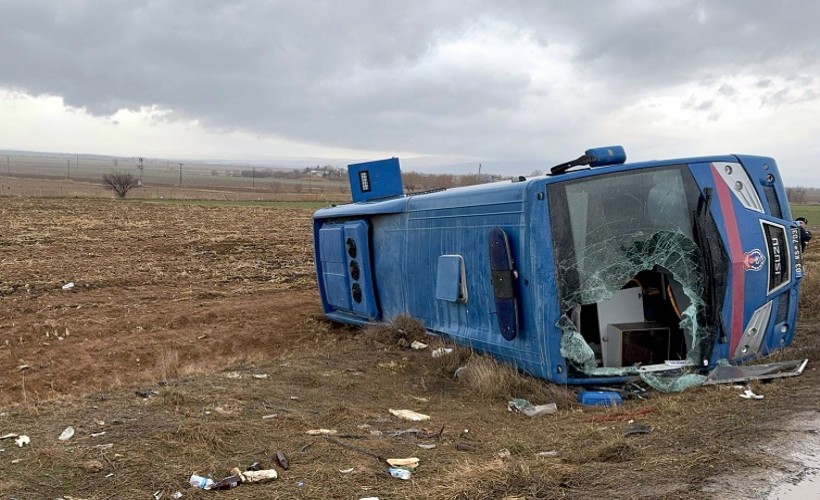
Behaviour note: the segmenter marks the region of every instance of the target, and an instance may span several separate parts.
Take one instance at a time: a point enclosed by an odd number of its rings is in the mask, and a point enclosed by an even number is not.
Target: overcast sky
[[[430,164],[534,160],[547,166],[576,157],[588,147],[623,144],[631,160],[747,152],[776,157],[788,185],[820,185],[820,40],[820,2],[630,0],[626,1],[454,1],[91,0],[0,0],[0,148],[172,158],[217,158],[243,160],[300,156],[361,159],[429,157]]]

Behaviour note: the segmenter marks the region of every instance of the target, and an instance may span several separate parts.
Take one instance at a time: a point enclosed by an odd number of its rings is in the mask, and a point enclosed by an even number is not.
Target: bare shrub
[[[407,315],[400,315],[393,319],[391,323],[384,323],[369,326],[365,331],[367,338],[372,341],[389,345],[396,345],[399,347],[408,347],[415,339],[426,343],[430,341],[429,335],[421,322]]]
[[[179,377],[179,355],[177,350],[171,349],[165,349],[160,355],[158,361],[158,368],[162,377],[162,381],[166,382],[171,379]]]
[[[495,399],[526,398],[531,400],[533,404],[541,404],[549,402],[553,402],[562,407],[567,407],[574,402],[573,392],[565,387],[543,381],[517,371],[513,366],[498,361],[488,356],[474,354],[459,373],[458,381],[482,398]]]
[[[129,173],[121,172],[113,172],[110,174],[102,174],[102,180],[104,185],[111,187],[118,198],[124,198],[130,190],[138,185],[138,179],[137,179]]]

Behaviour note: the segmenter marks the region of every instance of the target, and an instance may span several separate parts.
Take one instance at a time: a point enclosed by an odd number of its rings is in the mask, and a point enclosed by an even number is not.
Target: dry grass
[[[179,357],[179,352],[175,349],[164,349],[161,353],[158,360],[158,368],[161,374],[161,380],[167,382],[178,377],[180,372]]]
[[[560,406],[566,408],[575,402],[574,393],[566,387],[548,383],[521,373],[511,366],[500,362],[486,355],[473,354],[459,373],[458,381],[468,388],[480,397],[492,400],[508,400],[512,398],[521,398],[530,399],[533,404],[542,404],[548,402],[554,402]]]
[[[395,346],[404,348],[409,346],[414,341],[419,341],[425,343],[430,343],[432,339],[425,329],[422,323],[412,317],[404,315],[396,316],[390,323],[381,323],[369,325],[365,330],[365,338],[374,343],[390,346]]]
[[[223,478],[231,468],[259,461],[271,466],[276,449],[286,453],[292,465],[276,482],[251,485],[219,494],[228,498],[431,498],[435,499],[624,498],[705,498],[704,487],[716,474],[780,468],[783,457],[764,448],[769,440],[812,439],[813,434],[784,431],[797,412],[815,415],[820,389],[818,320],[814,248],[810,246],[798,334],[783,359],[805,354],[812,359],[803,376],[752,385],[766,399],[747,402],[731,387],[700,387],[676,395],[652,394],[614,408],[581,407],[573,402],[573,390],[522,375],[506,365],[429,335],[410,318],[397,318],[389,326],[363,332],[323,321],[315,288],[309,230],[300,235],[297,227],[309,227],[309,213],[285,227],[282,218],[231,209],[211,210],[129,204],[127,214],[112,202],[10,201],[4,206],[12,229],[3,234],[4,281],[13,284],[1,298],[0,331],[13,345],[1,348],[0,425],[4,431],[31,435],[32,445],[22,449],[2,440],[0,498],[149,498],[154,491],[182,492],[187,499],[212,498],[215,493],[195,491],[186,484],[191,472]],[[410,482],[392,479],[377,459],[305,433],[322,427],[338,429],[340,440],[385,457],[419,456],[421,464]],[[557,402],[558,413],[532,418],[506,411],[509,397],[523,397],[535,404]],[[410,422],[390,415],[388,408],[408,408],[431,416],[427,422]],[[71,338],[58,342],[44,338],[43,327],[48,321],[71,330]],[[97,232],[102,226],[76,221],[123,220],[114,237]],[[630,419],[652,427],[651,434],[623,436]],[[128,266],[117,266],[120,253],[108,251],[113,240],[130,249]],[[55,281],[66,277],[79,284],[75,292],[63,293]],[[104,470],[93,474],[78,466],[91,459],[103,463]],[[78,432],[68,443],[57,442],[57,436],[69,424]],[[134,388],[158,390],[159,395],[145,399],[135,396]],[[431,349],[452,347],[452,354],[433,359]],[[417,352],[406,346],[417,338],[430,346]],[[25,375],[28,404],[22,405],[21,376]],[[423,434],[390,435],[411,428],[422,428]],[[223,246],[212,248],[203,243],[219,238]],[[239,371],[241,378],[226,378],[227,371]],[[541,451],[555,451],[557,456],[537,457]],[[501,449],[509,450],[510,458],[498,458]],[[18,373],[21,361],[33,368]],[[465,441],[475,449],[457,449]]]

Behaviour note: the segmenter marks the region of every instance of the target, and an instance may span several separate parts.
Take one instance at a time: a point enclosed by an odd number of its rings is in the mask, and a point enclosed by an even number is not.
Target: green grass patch
[[[806,205],[790,204],[793,218],[804,217],[809,221],[809,225],[820,223],[820,205]]]
[[[244,200],[195,200],[173,199],[129,199],[128,201],[133,202],[170,205],[180,205],[195,206],[216,207],[227,206],[248,207],[278,209],[290,209],[297,208],[314,210],[330,206],[330,203],[318,201],[266,201]]]

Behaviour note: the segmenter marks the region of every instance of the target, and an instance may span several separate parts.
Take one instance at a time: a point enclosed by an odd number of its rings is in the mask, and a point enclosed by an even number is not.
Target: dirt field
[[[163,205],[113,200],[0,198],[0,434],[27,434],[32,444],[19,449],[12,439],[0,439],[0,494],[5,498],[150,498],[157,491],[166,499],[179,490],[187,498],[576,498],[701,498],[715,496],[713,477],[784,467],[783,456],[767,453],[761,445],[781,437],[782,423],[795,413],[818,416],[820,342],[816,330],[820,276],[806,277],[806,305],[796,343],[777,359],[811,358],[803,376],[752,386],[765,400],[746,401],[732,387],[703,387],[675,395],[654,394],[610,410],[576,406],[572,390],[533,381],[463,350],[435,360],[427,350],[413,351],[406,344],[421,335],[408,322],[400,329],[363,332],[323,321],[314,280],[309,210]],[[220,492],[199,491],[187,486],[192,472],[218,479],[258,461],[281,472],[279,479]],[[335,430],[340,441],[384,457],[418,457],[422,461],[410,481],[394,480],[376,458],[305,432],[322,428]],[[512,396],[559,404],[559,413],[532,419],[508,412],[506,402]],[[390,415],[390,409],[411,409],[431,416],[431,420],[415,424]],[[631,419],[650,426],[651,434],[623,436]],[[289,471],[274,464],[276,450],[290,458]],[[466,363],[473,376],[453,379],[453,370]],[[57,440],[67,425],[76,429],[71,440]]]

